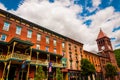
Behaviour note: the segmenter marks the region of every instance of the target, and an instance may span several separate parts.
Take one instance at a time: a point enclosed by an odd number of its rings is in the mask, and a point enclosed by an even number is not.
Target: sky
[[[84,50],[86,50],[92,52],[98,52],[96,40],[100,29],[100,27],[111,40],[113,48],[116,49],[120,48],[120,4],[120,0],[0,0],[0,9],[2,9],[14,14],[25,19],[40,25],[46,28],[56,32],[63,35],[71,38],[84,44]]]

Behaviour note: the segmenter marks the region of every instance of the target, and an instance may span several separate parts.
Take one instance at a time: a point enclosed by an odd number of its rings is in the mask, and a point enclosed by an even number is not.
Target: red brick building
[[[108,63],[112,63],[112,65],[114,65],[118,70],[118,68],[115,57],[111,43],[110,39],[100,28],[100,32],[99,33],[96,41],[97,41],[98,48],[100,57],[101,69],[101,70],[103,74],[104,79],[105,77],[105,65]],[[116,77],[116,80],[118,80],[119,77]]]
[[[66,53],[67,63],[68,75],[68,79],[66,80],[80,80],[81,76],[80,74],[81,68],[80,69],[81,63],[82,62],[80,62],[82,58],[81,57],[82,53],[83,55],[83,44],[78,42],[79,41],[72,40],[74,39],[67,38],[66,41],[66,51],[67,55]]]
[[[81,67],[80,69],[81,64],[80,62],[82,58],[86,58],[91,61],[90,62],[94,64],[97,73],[104,73],[105,72],[103,66],[108,62],[110,62],[117,67],[115,58],[113,52],[112,46],[110,42],[110,40],[100,29],[100,32],[97,39],[98,48],[100,52],[100,54],[96,54],[86,51],[83,50],[83,44],[79,42],[67,37],[57,33],[33,23],[27,20],[21,18],[15,15],[0,9],[0,66],[0,79],[2,80],[6,79],[11,80],[26,80],[31,79],[29,80],[34,80],[35,74],[38,67],[38,66],[42,66],[44,71],[46,75],[46,80],[49,77],[48,66],[51,61],[52,65],[52,71],[50,75],[53,76],[50,78],[55,80],[56,73],[56,69],[59,68],[61,69],[63,75],[63,79],[66,80],[79,80],[81,77]],[[94,78],[95,80],[95,76],[94,74]],[[24,66],[22,65],[25,64]]]
[[[48,77],[48,66],[49,62],[52,62],[52,72],[51,74],[55,76],[56,70],[57,67],[62,68],[66,67],[66,63],[64,63],[65,65],[64,67],[61,61],[62,58],[66,58],[62,56],[65,55],[65,37],[59,34],[42,27],[38,25],[23,19],[19,17],[5,11],[1,10],[0,11],[0,37],[1,35],[0,42],[0,49],[1,53],[0,58],[1,63],[0,64],[1,65],[0,70],[0,78],[4,79],[3,78],[5,77],[9,79],[7,80],[28,80],[29,77],[32,80],[34,79],[35,74],[36,70],[39,65],[43,66],[43,70],[45,71],[46,77]],[[23,61],[26,61],[26,66],[24,69],[20,69],[22,68]]]

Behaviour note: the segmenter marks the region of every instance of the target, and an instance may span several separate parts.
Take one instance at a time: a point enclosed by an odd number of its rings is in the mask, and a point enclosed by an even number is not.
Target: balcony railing
[[[48,66],[48,61],[46,60],[31,60],[31,64],[37,65],[41,65]],[[53,63],[52,61],[52,66],[55,67],[62,67],[64,66],[60,63]]]
[[[6,60],[6,55],[0,55],[0,60]]]
[[[40,65],[48,66],[48,61],[46,60],[42,61],[44,60],[31,60],[31,63],[29,64]]]
[[[53,67],[63,67],[63,64],[59,63],[53,63]]]
[[[15,53],[13,54],[11,54],[7,56],[7,59],[12,59],[25,60],[30,60],[30,56],[28,55]]]

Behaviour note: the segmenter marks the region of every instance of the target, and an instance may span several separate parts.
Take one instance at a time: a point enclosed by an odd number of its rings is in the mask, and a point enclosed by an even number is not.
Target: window
[[[75,48],[77,48],[76,45]]]
[[[50,47],[46,46],[46,50],[48,53],[49,49],[49,48]]]
[[[7,36],[4,34],[1,35],[1,40],[4,41],[6,41]]]
[[[30,30],[28,30],[27,37],[30,38],[32,37],[32,31]]]
[[[65,43],[63,41],[62,46],[62,48],[65,48]]]
[[[4,22],[3,30],[8,31],[9,29],[10,23],[6,22]]]
[[[46,43],[49,44],[49,37],[46,37]]]
[[[41,34],[37,34],[37,41],[40,41],[41,39]]]
[[[70,69],[72,69],[72,61],[70,61]]]
[[[55,47],[56,45],[56,40],[54,38],[53,43]]]
[[[40,45],[37,44],[36,47],[36,49],[40,49]]]
[[[82,53],[82,48],[80,48],[80,53]]]
[[[57,51],[55,47],[54,49],[54,53],[58,52]]]
[[[23,29],[19,26],[17,26],[16,29],[16,34],[20,35],[21,33],[21,29]]]

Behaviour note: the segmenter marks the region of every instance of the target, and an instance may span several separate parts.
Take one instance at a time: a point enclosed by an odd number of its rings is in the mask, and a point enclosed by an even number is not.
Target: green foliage
[[[117,60],[118,67],[120,67],[120,49],[115,49],[117,50],[114,50],[116,60]]]
[[[58,69],[57,67],[56,72],[56,79],[59,80],[63,80],[63,75],[59,67]]]
[[[45,79],[45,72],[43,70],[42,66],[39,66],[37,69],[36,75],[35,76],[35,80],[41,80]]]
[[[95,73],[95,68],[93,64],[91,64],[91,62],[87,59],[82,59],[81,62],[81,67],[82,75],[86,76],[91,74],[94,73]]]
[[[105,67],[106,74],[105,74],[107,79],[108,77],[112,78],[117,75],[117,71],[116,67],[111,64],[112,63],[107,63]]]

